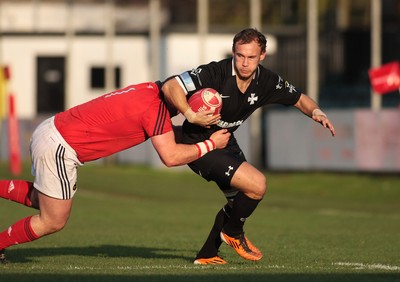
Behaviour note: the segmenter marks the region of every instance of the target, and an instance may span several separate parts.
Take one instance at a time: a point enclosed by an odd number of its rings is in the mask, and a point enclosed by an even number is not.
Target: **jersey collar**
[[[260,74],[260,65],[258,65],[257,69],[253,76],[253,81],[255,78],[258,85],[258,81]],[[236,76],[236,74],[234,64],[234,59],[233,57],[231,62],[232,66],[232,76]]]

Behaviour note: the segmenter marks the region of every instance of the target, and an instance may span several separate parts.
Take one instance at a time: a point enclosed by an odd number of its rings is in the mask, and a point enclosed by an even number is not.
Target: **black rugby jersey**
[[[217,126],[212,126],[209,130],[185,121],[183,127],[184,135],[188,135],[186,141],[190,143],[200,141],[208,137],[214,132],[222,128],[227,128],[230,132],[234,132],[257,108],[270,104],[293,105],[300,99],[301,91],[296,88],[277,74],[259,64],[252,81],[244,94],[239,89],[236,82],[236,75],[233,66],[233,59],[229,58],[220,61],[202,65],[195,69],[183,73],[177,76],[187,92],[187,99],[198,90],[204,88],[212,88],[216,90],[221,94],[223,104],[221,112],[221,119]]]

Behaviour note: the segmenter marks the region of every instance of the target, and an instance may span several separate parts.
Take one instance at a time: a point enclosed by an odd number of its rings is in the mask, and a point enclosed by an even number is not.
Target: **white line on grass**
[[[187,270],[198,269],[208,269],[213,268],[229,270],[254,269],[290,269],[290,266],[278,265],[260,265],[262,266],[254,265],[239,266],[217,265],[154,265],[130,266],[126,266],[107,267],[110,270],[133,271],[152,270],[177,269],[183,269]],[[363,263],[341,262],[335,262],[331,264],[335,266],[351,268],[357,270],[373,270],[396,271],[400,271],[400,266],[390,265],[386,265],[378,263],[372,264]],[[69,270],[90,270],[94,271],[99,270],[104,270],[104,267],[78,266],[69,265],[66,269]]]
[[[374,218],[378,217],[383,217],[388,218],[386,217],[397,219],[395,218],[399,218],[399,214],[388,214],[384,213],[380,214],[370,212],[354,211],[343,210],[331,209],[320,209],[317,211],[320,215],[329,216],[349,217],[356,218],[369,218],[374,217]]]
[[[333,263],[333,265],[349,267],[356,269],[360,269],[362,270],[366,269],[375,270],[379,270],[396,271],[400,271],[400,266],[387,265],[381,264],[368,264],[360,263],[342,262],[336,262],[338,263]]]
[[[136,271],[153,269],[190,269],[213,268],[220,268],[233,270],[242,269],[251,269],[249,268],[258,269],[283,269],[287,267],[283,266],[276,265],[258,266],[238,266],[216,265],[146,265],[141,266],[121,266],[111,267],[107,269],[128,270],[136,270]],[[66,270],[104,270],[104,267],[75,266],[69,265]]]

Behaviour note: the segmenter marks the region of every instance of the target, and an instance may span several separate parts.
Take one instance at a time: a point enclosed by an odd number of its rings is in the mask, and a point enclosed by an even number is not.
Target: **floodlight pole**
[[[252,114],[249,120],[250,134],[251,141],[250,151],[250,155],[252,164],[256,167],[261,168],[263,156],[262,155],[262,139],[263,141],[262,134],[262,110],[263,109],[259,108]],[[262,33],[261,10],[261,0],[250,0],[250,23],[251,27],[256,28]]]
[[[149,0],[150,25],[150,39],[151,61],[151,74],[150,76],[153,81],[160,79],[160,53],[161,33],[160,28],[161,30],[161,11],[160,13],[161,7],[160,0]]]
[[[381,65],[381,41],[382,33],[381,35],[382,30],[381,25],[381,13],[382,7],[381,0],[371,0],[371,67],[377,67]],[[381,96],[371,89],[371,107],[373,111],[377,112],[381,110],[381,106],[382,102]]]
[[[209,0],[198,0],[197,3],[197,25],[199,44],[199,60],[200,64],[204,64],[206,59],[206,50],[205,50],[208,31],[209,31],[209,15],[208,11],[209,7]]]
[[[318,103],[318,89],[319,85],[318,64],[319,51],[318,44],[318,4],[317,0],[307,0],[307,11],[308,9],[307,18],[307,73],[307,95]]]
[[[109,92],[115,89],[115,69],[113,55],[113,47],[115,31],[115,13],[114,0],[107,0],[107,16],[108,20],[106,24],[106,29],[105,33],[106,41],[106,55],[105,62],[106,60],[105,76],[105,80],[106,92]]]
[[[65,73],[66,71],[65,80],[65,103],[65,108],[69,108],[73,106],[71,104],[72,90],[72,75],[73,71],[72,62],[72,54],[74,38],[75,35],[73,23],[73,5],[72,0],[66,0],[67,10],[67,17],[65,37],[66,37],[66,62]]]
[[[261,0],[251,0],[250,3],[250,15],[251,27],[257,28],[260,32],[262,28],[261,13],[261,8],[262,8],[261,4]]]

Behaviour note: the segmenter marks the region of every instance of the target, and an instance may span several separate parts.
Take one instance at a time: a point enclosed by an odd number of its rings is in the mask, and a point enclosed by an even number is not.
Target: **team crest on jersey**
[[[297,92],[297,91],[294,86],[287,81],[285,81],[285,88],[289,88],[289,91],[290,93]]]
[[[196,68],[198,69],[192,69],[191,74],[194,75],[198,76],[201,72],[203,70],[200,68]]]
[[[200,74],[202,70],[201,68],[196,68],[198,69],[192,69],[191,74],[191,75],[195,75],[197,79],[200,86],[202,86],[202,82],[200,78]]]
[[[251,93],[251,95],[248,99],[248,102],[251,104],[249,105],[253,105],[258,99],[258,96],[254,96],[256,95],[255,93]]]
[[[282,89],[283,87],[288,88],[290,93],[297,92],[296,88],[291,84],[287,81],[284,81],[281,76],[278,76],[278,81],[276,85],[276,89]]]
[[[279,75],[278,81],[276,85],[276,89],[282,89],[284,85],[284,81]]]

